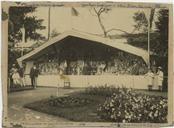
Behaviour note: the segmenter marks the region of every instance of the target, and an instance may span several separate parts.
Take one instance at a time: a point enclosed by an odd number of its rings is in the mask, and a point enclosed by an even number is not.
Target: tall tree
[[[18,58],[21,56],[21,52],[23,52],[19,49],[14,48],[15,43],[20,42],[22,39],[22,35],[21,28],[25,27],[25,40],[29,39],[34,40],[41,40],[45,38],[42,35],[36,31],[39,30],[45,29],[45,26],[42,25],[42,19],[37,19],[37,17],[30,15],[28,14],[30,14],[36,10],[36,7],[21,7],[17,6],[15,7],[10,7],[9,10],[9,14],[6,15],[9,17],[8,32],[8,41],[9,39],[8,48],[8,59],[10,60],[8,64],[9,69],[11,69],[12,64],[17,63],[16,60]],[[4,11],[3,16],[4,14],[3,18],[4,20],[6,16]],[[28,52],[27,50],[23,50],[24,54]]]
[[[37,19],[37,17],[35,16],[31,16],[27,14],[34,12],[36,9],[36,7],[10,7],[9,12],[9,28],[8,33],[9,31],[9,41],[13,42],[17,41],[21,41],[22,39],[22,35],[21,28],[24,27],[25,29],[25,40],[29,39],[36,40],[40,40],[44,39],[44,37],[36,31],[39,30],[45,29],[45,26],[42,26],[43,19]]]
[[[134,25],[134,29],[132,33],[136,32],[134,31],[138,31],[142,33],[149,31],[148,30],[148,19],[149,21],[150,27],[149,25],[150,29],[152,28],[152,24],[154,20],[154,16],[155,10],[153,7],[150,11],[150,12],[149,16],[145,15],[145,14],[143,11],[139,11],[135,13],[133,17],[134,21],[136,24]]]
[[[109,37],[109,33],[113,31],[120,31],[124,33],[125,34],[131,34],[123,30],[118,28],[114,28],[114,27],[110,29],[106,29],[106,28],[102,20],[102,14],[107,13],[112,10],[111,7],[105,6],[101,6],[103,7],[95,8],[97,7],[92,7],[92,11],[93,10],[95,14],[92,15],[97,16],[97,18],[99,22],[99,24],[103,32],[104,37]]]
[[[157,21],[155,22],[156,28],[156,32],[159,33],[159,34],[156,40],[156,46],[155,51],[159,57],[160,58],[156,61],[158,61],[159,65],[163,67],[164,75],[165,76],[169,75],[168,74],[168,35],[169,25],[168,27],[169,19],[169,10],[165,9],[161,9],[158,13],[157,15],[158,15]],[[168,86],[167,82],[168,78],[166,77],[164,77],[164,86],[163,86],[166,91],[167,88],[167,84]]]
[[[136,31],[138,31],[142,33],[145,32],[147,32],[148,23],[148,19],[146,17],[144,12],[143,11],[139,11],[135,13],[133,17],[135,23],[133,32],[132,33],[134,33]]]
[[[156,28],[156,32],[160,34],[159,35],[157,38],[156,44],[157,48],[156,49],[156,53],[160,55],[160,56],[167,57],[168,55],[168,31],[169,11],[166,9],[162,9],[158,12],[157,16],[158,15],[157,21],[155,22]]]
[[[156,18],[155,27],[154,25],[155,30],[153,31],[151,31],[150,42],[150,50],[155,54],[162,57],[167,57],[168,53],[168,17],[168,10],[166,9],[161,9],[155,14]],[[139,12],[135,13],[134,17],[133,17],[135,21],[136,25],[135,26],[136,30],[142,29],[141,30],[145,29],[143,30],[145,31],[140,31],[139,30],[140,34],[132,34],[132,38],[130,35],[128,38],[128,43],[130,43],[133,45],[145,48],[146,50],[147,48],[147,20],[143,12]],[[150,27],[152,27],[152,24],[154,15],[154,11],[152,9],[150,17]]]
[[[107,37],[107,32],[105,27],[101,19],[101,15],[104,13],[108,13],[111,9],[107,7],[102,7],[98,8],[98,9],[94,7],[93,9],[98,19],[100,26],[103,31],[104,37]]]

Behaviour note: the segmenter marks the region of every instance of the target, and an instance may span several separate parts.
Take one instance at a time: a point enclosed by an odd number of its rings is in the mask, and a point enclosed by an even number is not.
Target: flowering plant
[[[88,99],[75,97],[69,97],[71,96],[65,97],[53,97],[53,96],[47,101],[49,101],[49,105],[51,106],[58,107],[67,107],[82,106],[90,103],[92,102]]]
[[[106,85],[96,86],[91,86],[85,89],[85,93],[91,95],[98,95],[107,96],[105,97],[111,96],[115,91],[115,94],[118,90],[118,88],[116,88],[113,86],[105,84]]]
[[[167,122],[167,99],[163,97],[159,96],[147,95],[148,94],[137,93],[133,90],[131,89],[121,88],[117,88],[115,92],[113,93],[111,97],[110,97],[101,105],[99,105],[98,111],[98,115],[102,118],[110,121],[127,123],[131,122],[132,123],[144,123],[148,122],[153,123],[163,123]]]

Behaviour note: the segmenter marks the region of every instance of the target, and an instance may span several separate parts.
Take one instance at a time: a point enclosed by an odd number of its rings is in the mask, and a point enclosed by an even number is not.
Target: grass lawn
[[[169,97],[168,96],[168,93],[166,92],[161,92],[153,90],[154,91],[142,90],[138,89],[140,90],[134,90],[138,93],[139,93],[152,96],[161,96],[165,98]]]
[[[106,122],[106,120],[100,118],[97,114],[97,110],[100,104],[102,104],[106,101],[108,97],[105,95],[91,95],[86,93],[82,93],[85,91],[80,90],[82,91],[71,93],[63,99],[69,98],[70,100],[71,98],[78,99],[86,99],[91,102],[84,104],[86,103],[80,103],[80,105],[68,105],[68,102],[67,105],[63,106],[61,104],[57,105],[50,105],[50,100],[52,99],[54,99],[50,97],[46,99],[27,104],[24,107],[35,110],[41,112],[57,116],[62,117],[68,119],[72,121],[76,121],[78,122],[82,121],[87,122]],[[163,92],[152,92],[140,90],[136,90],[137,93],[140,93],[148,95],[154,95],[158,96],[167,97],[167,93]],[[54,97],[54,98],[59,99],[61,99],[61,97]],[[73,104],[75,102],[77,101],[73,101]]]
[[[79,98],[79,97],[83,99],[87,99],[91,102],[87,104],[83,104],[79,106],[62,107],[60,106],[50,106],[49,102],[50,98],[35,102],[28,104],[27,103],[24,107],[32,109],[37,111],[42,112],[49,114],[54,115],[68,119],[72,121],[78,121],[95,122],[102,122],[105,120],[99,119],[101,118],[97,116],[97,109],[99,104],[103,104],[107,97],[106,96],[90,95],[78,92],[68,95],[70,96],[67,97]]]

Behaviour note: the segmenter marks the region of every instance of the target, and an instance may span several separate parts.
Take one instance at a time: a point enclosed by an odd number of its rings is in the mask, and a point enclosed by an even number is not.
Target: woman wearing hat
[[[12,77],[14,85],[16,86],[20,85],[20,77],[17,69],[16,67],[13,71],[13,73]]]
[[[157,75],[157,84],[160,91],[162,91],[163,75],[162,68],[162,67],[159,66],[158,68]]]
[[[152,69],[149,69],[147,74],[145,75],[147,79],[148,83],[148,89],[150,92],[153,88],[154,74],[151,70]]]
[[[11,69],[10,72],[10,82],[11,80],[10,86],[13,87],[17,87],[15,86],[19,85],[19,77],[18,70],[16,64],[13,64]]]

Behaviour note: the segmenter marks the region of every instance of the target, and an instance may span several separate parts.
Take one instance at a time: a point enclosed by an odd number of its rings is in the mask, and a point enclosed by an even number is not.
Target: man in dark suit
[[[36,66],[36,64],[34,64],[30,71],[30,75],[32,87],[35,88],[36,88],[37,84],[37,79],[39,72],[39,71]]]

